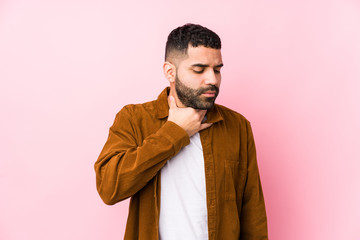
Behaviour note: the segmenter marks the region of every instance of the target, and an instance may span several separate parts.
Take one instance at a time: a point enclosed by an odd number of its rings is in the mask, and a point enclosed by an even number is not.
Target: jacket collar
[[[169,112],[168,97],[168,96],[170,89],[169,87],[166,87],[160,94],[155,102],[156,104],[156,116],[159,120],[160,119],[168,117]],[[218,107],[215,103],[212,108],[208,110],[206,114],[207,118],[206,122],[211,123],[213,123],[224,120],[218,109]]]

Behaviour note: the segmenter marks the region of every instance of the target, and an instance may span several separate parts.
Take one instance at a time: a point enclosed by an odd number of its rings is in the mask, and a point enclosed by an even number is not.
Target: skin
[[[220,87],[221,79],[221,75],[220,71],[222,66],[222,58],[220,49],[214,49],[202,46],[195,47],[189,46],[187,54],[177,53],[172,56],[164,63],[163,68],[165,76],[170,83],[169,104],[169,114],[168,121],[172,121],[184,129],[190,137],[200,131],[211,126],[211,123],[202,123],[204,117],[206,113],[206,109],[210,109],[213,105]],[[185,101],[181,101],[181,97],[179,98],[176,88],[183,90],[188,90],[190,94],[193,93],[195,105]]]

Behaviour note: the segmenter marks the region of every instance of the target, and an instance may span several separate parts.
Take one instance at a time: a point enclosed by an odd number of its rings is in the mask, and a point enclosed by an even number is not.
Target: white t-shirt
[[[160,240],[197,240],[208,239],[207,209],[206,196],[206,188],[203,152],[199,133],[197,133],[190,138],[190,144],[185,147],[175,156],[167,162],[161,170],[161,191],[159,229]]]

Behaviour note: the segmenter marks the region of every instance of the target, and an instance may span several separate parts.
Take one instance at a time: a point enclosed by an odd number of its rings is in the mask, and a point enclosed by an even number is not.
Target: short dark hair
[[[169,56],[171,52],[176,51],[182,52],[186,55],[189,44],[193,47],[203,46],[212,48],[217,49],[221,49],[221,41],[219,36],[214,32],[207,28],[197,24],[188,23],[173,30],[169,35],[166,43],[165,54],[165,61],[167,61]]]

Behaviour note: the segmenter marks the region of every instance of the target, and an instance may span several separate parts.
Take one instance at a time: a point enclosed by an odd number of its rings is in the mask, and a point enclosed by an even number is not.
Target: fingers
[[[201,119],[203,119],[207,111],[208,110],[199,110],[198,112],[200,115]]]
[[[209,127],[214,123],[204,123],[200,125],[200,127],[199,131],[200,131]]]
[[[176,102],[174,97],[173,96],[169,96],[169,107],[172,108],[177,108]]]

